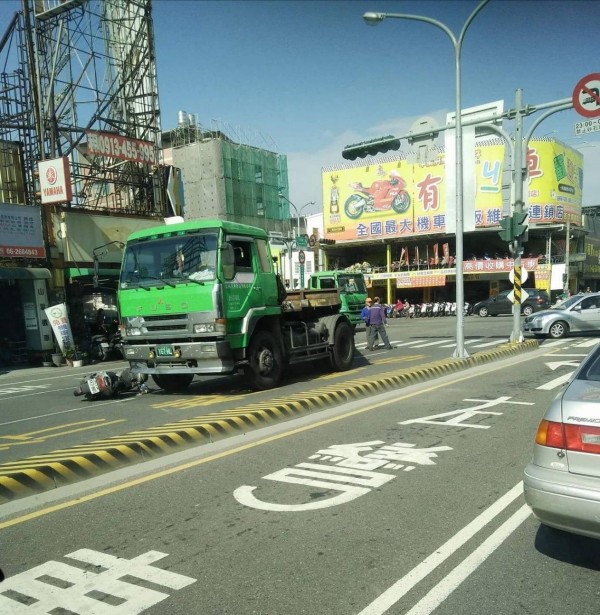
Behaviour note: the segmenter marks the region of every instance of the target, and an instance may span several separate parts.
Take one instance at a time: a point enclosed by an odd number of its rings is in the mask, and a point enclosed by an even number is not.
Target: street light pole
[[[297,225],[297,236],[300,236],[300,219],[302,211],[307,207],[315,205],[315,201],[309,202],[302,206],[298,209],[286,196],[281,193],[279,193],[278,197],[282,198],[290,204],[293,208],[296,215]]]
[[[489,0],[482,0],[467,19],[457,39],[452,31],[443,22],[424,16],[399,13],[383,13],[367,12],[362,16],[368,25],[376,25],[386,18],[392,18],[414,20],[431,24],[443,30],[451,40],[454,49],[455,59],[455,77],[456,81],[455,104],[456,193],[456,307],[456,347],[452,357],[464,359],[469,356],[464,347],[464,310],[463,233],[464,227],[463,212],[464,208],[463,197],[463,164],[461,102],[461,53],[462,45],[466,31],[473,20]]]

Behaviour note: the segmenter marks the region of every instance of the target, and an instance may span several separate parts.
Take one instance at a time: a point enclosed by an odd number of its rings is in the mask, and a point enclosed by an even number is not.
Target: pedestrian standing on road
[[[369,347],[370,330],[369,317],[370,309],[372,304],[372,300],[369,296],[365,301],[365,305],[362,310],[360,316],[361,320],[365,323],[366,333],[366,337],[367,347]],[[374,340],[378,340],[378,336],[376,336]]]
[[[367,344],[367,350],[374,350],[374,342],[377,336],[379,335],[384,343],[387,350],[391,350],[392,348],[385,328],[386,324],[386,310],[385,306],[381,305],[379,297],[375,297],[372,305],[369,310],[369,338]]]

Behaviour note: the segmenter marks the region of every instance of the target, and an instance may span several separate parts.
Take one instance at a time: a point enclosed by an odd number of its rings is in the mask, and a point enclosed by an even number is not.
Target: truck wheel
[[[349,323],[342,321],[336,327],[334,334],[332,352],[331,358],[334,369],[338,371],[346,371],[352,366],[355,348],[354,343],[354,334],[352,326]]]
[[[168,392],[181,392],[185,390],[193,380],[193,374],[175,374],[169,375],[161,374],[151,375],[156,385]]]
[[[277,386],[280,380],[282,372],[283,359],[281,348],[277,341],[272,334],[267,331],[258,330],[254,335],[250,343],[248,351],[248,358],[249,364],[245,367],[244,374],[246,380],[250,387],[257,390],[264,390],[273,388]]]

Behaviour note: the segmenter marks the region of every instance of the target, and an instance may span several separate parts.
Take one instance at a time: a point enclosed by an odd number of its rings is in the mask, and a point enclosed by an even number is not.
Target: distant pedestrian
[[[375,297],[373,305],[369,308],[369,338],[367,342],[367,350],[374,350],[374,343],[377,336],[379,335],[384,343],[387,350],[391,350],[392,348],[385,328],[386,324],[386,310],[385,306],[381,305],[379,297]]]
[[[365,301],[365,305],[362,310],[360,316],[361,320],[365,323],[366,333],[366,338],[367,346],[369,346],[370,329],[369,318],[370,309],[372,304],[372,300],[369,296]],[[378,340],[378,336],[376,336],[375,340]]]

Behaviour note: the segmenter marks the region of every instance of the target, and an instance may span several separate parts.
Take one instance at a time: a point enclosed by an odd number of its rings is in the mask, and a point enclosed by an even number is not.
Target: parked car
[[[476,303],[473,307],[472,312],[481,317],[492,316],[496,316],[500,314],[512,314],[513,303],[508,298],[509,293],[513,292],[512,289],[503,291],[494,296]],[[535,289],[525,289],[521,289],[526,292],[528,296],[521,304],[521,313],[526,316],[538,311],[543,310],[550,307],[551,303],[548,295],[546,291]]]
[[[535,516],[545,525],[589,537],[600,538],[600,343],[584,360],[566,386],[553,400],[540,423],[536,434],[532,460],[524,470],[524,495]]]
[[[594,333],[600,331],[600,293],[588,293],[575,295],[553,306],[549,309],[538,312],[525,318],[523,326],[524,332],[532,334],[537,337],[549,336],[556,339],[561,338],[570,333]]]

